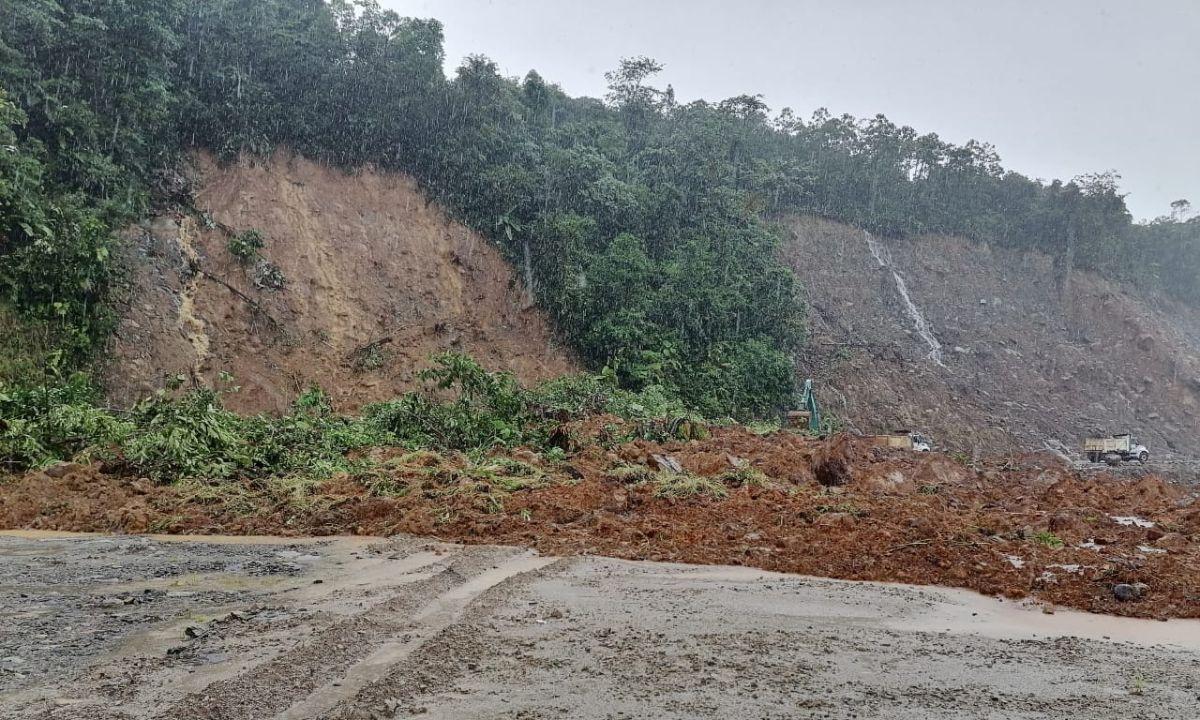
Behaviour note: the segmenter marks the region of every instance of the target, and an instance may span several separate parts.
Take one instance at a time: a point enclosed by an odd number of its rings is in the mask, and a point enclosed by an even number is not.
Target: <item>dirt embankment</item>
[[[1077,472],[1048,454],[972,465],[943,455],[884,450],[847,435],[823,442],[780,432],[763,438],[738,428],[723,428],[707,440],[661,444],[639,441],[606,449],[603,442],[584,447],[567,462],[554,462],[526,450],[511,455],[538,470],[503,479],[504,466],[481,473],[468,457],[396,452],[363,474],[298,485],[268,478],[215,484],[189,482],[169,487],[77,466],[48,474],[34,473],[0,486],[0,527],[63,530],[253,534],[417,534],[478,543],[512,543],[556,554],[602,554],[626,558],[740,565],[839,578],[956,586],[1015,598],[1031,595],[1043,601],[1098,612],[1161,617],[1200,617],[1200,507],[1194,494],[1152,476],[1134,478]],[[689,474],[666,485],[654,474],[655,454],[674,456]],[[698,477],[710,483],[697,495],[682,489]]]
[[[972,454],[1064,447],[1077,452],[1084,436],[1133,432],[1149,446],[1155,459],[1200,460],[1200,311],[1158,298],[1149,298],[1089,273],[1074,272],[1062,295],[1049,257],[991,248],[952,238],[927,236],[908,241],[876,239],[885,258],[900,273],[913,304],[922,314],[942,348],[943,368],[928,357],[930,346],[920,335],[890,269],[879,266],[862,230],[815,218],[796,218],[785,222],[791,236],[781,251],[806,288],[810,310],[810,342],[802,357],[800,372],[817,380],[818,396],[834,413],[865,433],[907,428],[927,431],[940,446]]]
[[[369,402],[388,398],[416,386],[414,374],[435,351],[458,350],[472,354],[491,370],[510,370],[528,384],[573,370],[571,356],[554,342],[547,321],[529,302],[513,271],[496,248],[430,203],[410,178],[365,170],[353,176],[280,151],[267,161],[244,161],[222,168],[205,156],[196,157],[196,208],[216,222],[191,214],[160,216],[130,230],[125,260],[130,269],[129,302],[112,348],[107,383],[113,401],[125,405],[162,386],[166,378],[182,374],[190,382],[217,385],[220,373],[229,372],[241,390],[227,398],[227,406],[242,412],[281,412],[309,383],[324,387],[340,410],[352,411]],[[283,288],[271,291],[262,266],[240,264],[227,249],[229,235],[221,225],[237,233],[257,229],[266,239],[261,258],[279,267]]]

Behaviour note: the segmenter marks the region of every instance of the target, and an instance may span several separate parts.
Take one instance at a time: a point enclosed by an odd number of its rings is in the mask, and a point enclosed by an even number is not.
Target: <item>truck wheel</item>
[[[1143,451],[1139,454],[1138,459],[1139,463],[1143,465],[1148,461],[1148,452]]]
[[[1094,463],[1098,461],[1098,454],[1094,452],[1088,452],[1087,457],[1088,461]]]

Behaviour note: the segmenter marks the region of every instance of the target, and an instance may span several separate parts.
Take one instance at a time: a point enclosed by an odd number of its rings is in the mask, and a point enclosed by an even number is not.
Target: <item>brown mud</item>
[[[320,385],[340,411],[353,411],[370,402],[388,399],[420,385],[416,375],[434,353],[451,350],[469,353],[490,370],[509,370],[528,385],[575,370],[573,358],[555,342],[546,319],[529,301],[528,295],[497,247],[448,216],[406,176],[364,170],[352,175],[279,150],[270,159],[221,166],[205,155],[196,156],[195,213],[165,213],[129,230],[122,251],[130,285],[104,380],[113,403],[129,406],[176,376],[201,386],[237,386],[224,403],[238,412],[283,412],[307,385]],[[265,237],[261,257],[278,267],[285,282],[280,290],[263,287],[258,266],[240,264],[227,249],[229,234],[257,230]],[[232,383],[220,382],[222,372],[232,375]]]
[[[188,482],[170,486],[108,473],[100,466],[72,466],[51,476],[38,472],[0,483],[1,527],[77,531],[298,535],[407,533],[472,543],[524,545],[555,555],[597,554],[633,559],[736,565],[826,577],[962,587],[1009,598],[1030,597],[1047,605],[1138,617],[1200,617],[1200,505],[1191,491],[1149,474],[1139,477],[1076,470],[1051,455],[1036,454],[972,463],[937,453],[917,454],[874,447],[852,436],[817,441],[782,432],[760,437],[740,428],[716,428],[707,440],[663,443],[638,441],[608,448],[590,444],[562,463],[526,450],[510,454],[547,472],[547,480],[507,493],[455,473],[467,458],[422,454],[384,463],[362,476],[339,475],[303,492],[268,479],[212,484]],[[661,497],[653,478],[654,454],[674,455],[687,472],[721,482],[727,494]],[[1145,593],[1136,600],[1118,601],[1112,589],[1120,584],[1145,583]],[[766,477],[752,483],[730,469],[744,460]],[[457,478],[438,485],[430,477]]]

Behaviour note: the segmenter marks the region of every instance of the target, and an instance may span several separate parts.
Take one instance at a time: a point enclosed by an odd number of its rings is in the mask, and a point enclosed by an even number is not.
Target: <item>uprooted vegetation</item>
[[[360,416],[334,414],[328,397],[315,386],[299,394],[288,414],[278,417],[240,415],[223,408],[222,397],[238,390],[232,377],[224,376],[224,387],[182,390],[183,378],[123,413],[96,405],[94,391],[81,376],[71,382],[35,387],[0,387],[0,465],[13,472],[66,460],[102,461],[110,468],[164,482],[198,478],[210,480],[280,476],[327,477],[336,472],[359,472],[376,464],[368,450],[389,447],[481,453],[494,449],[526,445],[563,453],[574,443],[567,420],[607,413],[622,424],[610,427],[608,442],[615,443],[636,437],[657,438],[691,433],[699,420],[669,395],[653,387],[634,393],[618,389],[606,376],[568,376],[526,390],[509,373],[489,373],[469,356],[448,352],[433,358],[433,367],[419,373],[427,388],[368,406]]]
[[[820,439],[792,432],[702,422],[655,392],[624,393],[602,376],[564,378],[533,389],[520,388],[508,375],[485,373],[467,357],[437,357],[425,390],[370,407],[359,417],[336,416],[320,392],[305,392],[291,414],[277,418],[235,416],[219,407],[220,393],[205,390],[157,396],[121,416],[87,403],[63,388],[37,395],[3,395],[3,452],[14,474],[0,484],[0,526],[65,530],[257,534],[410,533],[472,542],[523,544],[554,553],[601,553],[628,558],[732,564],[843,578],[962,586],[992,594],[1119,614],[1164,617],[1200,617],[1200,510],[1194,494],[1156,478],[1081,473],[1052,456],[1031,455],[965,462],[948,456],[890,450],[850,436]]]

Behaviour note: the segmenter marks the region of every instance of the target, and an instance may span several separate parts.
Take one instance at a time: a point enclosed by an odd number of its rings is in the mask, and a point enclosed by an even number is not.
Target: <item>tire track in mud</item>
[[[426,550],[417,550],[403,556],[379,557],[354,562],[351,569],[340,569],[322,577],[320,582],[289,591],[278,597],[287,601],[286,607],[300,606],[313,613],[315,617],[352,618],[362,613],[363,599],[369,597],[360,594],[359,589],[365,586],[377,587],[384,593],[393,593],[429,578],[433,568],[443,567],[451,558]],[[180,698],[202,692],[208,687],[244,674],[249,670],[260,667],[295,648],[291,628],[276,629],[269,627],[254,630],[219,641],[214,650],[225,654],[250,637],[259,649],[255,656],[238,655],[242,661],[200,665],[187,669],[186,675],[181,675],[180,665],[173,663],[138,675],[139,692],[120,697],[121,711],[125,716],[149,717],[161,707],[178,702]],[[191,586],[201,586],[211,582],[222,582],[224,572],[192,578]],[[118,671],[112,665],[137,660],[135,656],[116,657],[100,670],[116,675]],[[176,636],[190,622],[175,621]],[[230,611],[244,609],[243,605],[229,606]],[[358,611],[348,610],[355,602],[361,607]]]
[[[478,593],[487,587],[476,589],[479,579],[515,563],[524,568],[531,554],[511,548],[490,548],[486,550],[476,549],[450,557],[429,577],[398,587],[388,599],[355,616],[317,630],[313,635],[272,659],[236,677],[216,682],[188,695],[155,717],[165,720],[260,720],[286,711],[299,698],[305,698],[316,690],[336,682],[351,669],[395,643],[398,635],[415,632],[412,619],[434,613],[438,603],[458,597],[458,593]],[[435,610],[429,609],[432,598]]]
[[[415,651],[389,669],[387,674],[362,687],[352,697],[348,696],[321,716],[321,720],[353,720],[364,717],[388,716],[403,704],[431,692],[448,689],[456,677],[469,670],[469,660],[479,657],[486,649],[478,624],[491,617],[497,607],[514,590],[554,573],[560,572],[575,562],[577,558],[561,558],[545,563],[537,569],[510,577],[482,592],[465,608],[458,619],[432,635]]]
[[[428,669],[429,659],[422,651],[428,647],[442,649],[456,645],[444,641],[446,634],[465,629],[472,635],[476,634],[469,620],[490,608],[490,600],[503,596],[515,586],[563,561],[526,552],[510,558],[505,562],[438,596],[413,617],[409,628],[348,669],[344,674],[276,716],[276,720],[326,719],[358,716],[357,708],[385,703],[405,681],[412,677],[417,669]],[[444,678],[451,677],[451,671],[437,673]]]

